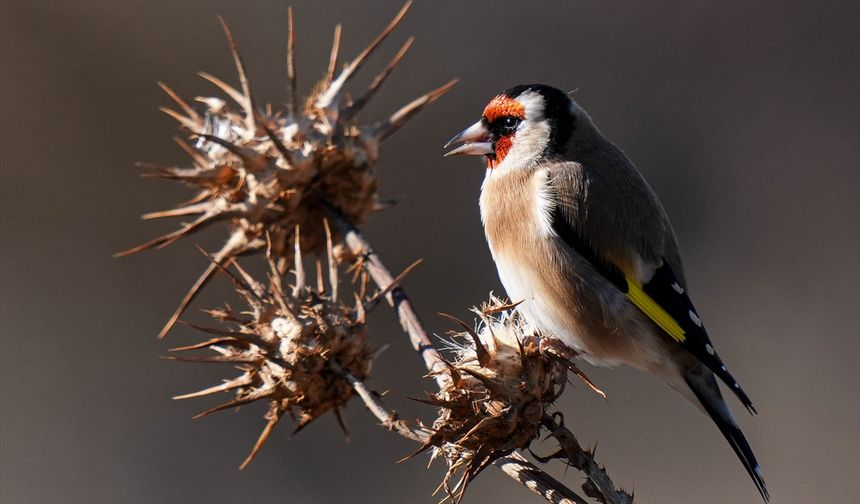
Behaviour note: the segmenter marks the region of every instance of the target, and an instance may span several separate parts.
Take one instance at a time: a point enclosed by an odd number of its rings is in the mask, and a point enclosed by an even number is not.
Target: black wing
[[[557,207],[552,212],[552,226],[554,230],[563,241],[591,264],[596,270],[669,335],[683,346],[726,384],[751,413],[757,413],[750,399],[730,373],[714,349],[700,318],[687,294],[666,260],[662,264],[647,283],[641,286],[625,275],[621,269],[610,261],[600,256],[595,249],[586,242],[572,224],[563,214],[561,208]]]

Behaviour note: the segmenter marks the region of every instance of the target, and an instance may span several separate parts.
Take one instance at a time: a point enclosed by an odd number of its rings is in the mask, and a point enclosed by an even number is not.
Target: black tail
[[[765,502],[769,502],[770,498],[762,471],[748,442],[736,422],[728,406],[724,400],[712,375],[708,372],[707,376],[686,376],[685,380],[707,413],[714,422],[733,449],[753,481]]]

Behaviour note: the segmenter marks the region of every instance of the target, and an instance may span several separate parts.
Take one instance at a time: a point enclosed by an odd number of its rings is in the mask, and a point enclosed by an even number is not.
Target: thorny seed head
[[[181,238],[218,222],[224,222],[229,233],[223,247],[213,255],[218,264],[231,258],[268,249],[289,262],[296,230],[302,229],[302,251],[320,251],[325,241],[321,223],[328,211],[336,210],[353,224],[362,224],[369,215],[385,206],[380,200],[376,167],[379,145],[425,106],[438,98],[454,85],[455,80],[427,93],[401,108],[386,119],[372,124],[360,124],[355,117],[375,94],[411,44],[411,37],[361,95],[354,99],[345,93],[345,86],[401,20],[412,2],[407,2],[397,15],[365,49],[336,75],[340,28],[336,32],[327,74],[300,108],[295,93],[292,10],[289,16],[288,72],[291,96],[285,111],[274,111],[271,105],[259,108],[233,37],[222,19],[222,23],[239,76],[240,90],[207,73],[199,74],[235,102],[235,106],[218,97],[197,97],[198,106],[192,106],[163,83],[162,88],[178,104],[178,110],[163,108],[164,112],[175,118],[192,142],[176,140],[191,158],[191,167],[148,165],[151,176],[180,181],[198,192],[190,201],[173,209],[145,214],[144,219],[179,217],[191,219],[177,230],[118,254],[124,255],[155,247],[162,248]],[[163,337],[217,268],[209,265],[159,335]]]
[[[516,449],[527,447],[539,433],[544,412],[562,391],[567,377],[567,367],[552,355],[542,352],[537,338],[533,335],[523,319],[513,308],[493,296],[489,302],[476,311],[482,318],[477,330],[457,320],[465,332],[453,333],[454,358],[446,372],[450,374],[451,384],[445,389],[430,395],[426,402],[439,406],[438,417],[433,424],[429,441],[421,449],[433,448],[432,458],[441,457],[448,463],[448,471],[441,485],[455,503],[461,499],[469,482],[482,470],[498,458]]]
[[[340,410],[353,395],[353,389],[331,365],[332,360],[343,370],[360,379],[366,378],[370,372],[372,354],[366,342],[363,306],[359,300],[354,308],[338,302],[336,292],[337,266],[329,246],[329,288],[319,285],[314,289],[304,285],[304,274],[299,251],[295,263],[296,284],[290,288],[285,287],[282,274],[273,260],[269,261],[269,282],[263,286],[240,267],[235,260],[223,267],[248,305],[246,310],[237,313],[229,307],[207,311],[222,327],[195,327],[216,337],[194,345],[173,349],[173,351],[212,350],[216,355],[172,357],[184,361],[235,363],[241,374],[219,385],[197,392],[179,396],[174,399],[184,399],[222,392],[234,395],[231,400],[201,413],[196,418],[218,411],[258,401],[266,401],[270,405],[265,417],[268,421],[257,442],[241,467],[247,465],[257,453],[281,418],[287,413],[296,421],[296,432],[329,410],[333,410],[345,430]],[[319,271],[318,282],[322,284],[322,275]]]

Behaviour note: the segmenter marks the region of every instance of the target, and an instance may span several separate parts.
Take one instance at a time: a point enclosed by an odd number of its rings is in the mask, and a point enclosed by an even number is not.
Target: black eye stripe
[[[488,129],[492,135],[496,138],[509,135],[515,132],[521,121],[520,119],[514,116],[504,116],[494,120],[493,122],[487,125]]]

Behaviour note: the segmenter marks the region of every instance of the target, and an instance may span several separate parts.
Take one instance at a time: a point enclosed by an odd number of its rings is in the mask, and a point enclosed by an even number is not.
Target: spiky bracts
[[[231,400],[200,413],[194,418],[257,401],[268,401],[269,409],[265,416],[268,422],[241,468],[251,461],[282,417],[288,414],[296,421],[296,432],[326,412],[332,410],[345,428],[339,411],[354,395],[353,387],[342,377],[344,371],[360,379],[366,378],[370,371],[372,354],[368,346],[365,333],[364,307],[359,299],[352,308],[337,300],[337,265],[329,246],[328,286],[323,282],[322,265],[318,267],[316,288],[306,287],[300,249],[297,242],[294,271],[296,283],[286,287],[284,277],[270,256],[267,284],[259,283],[232,259],[220,268],[230,277],[248,307],[238,313],[229,307],[206,311],[222,325],[218,327],[193,326],[216,337],[196,344],[173,349],[178,352],[208,349],[216,354],[168,358],[196,362],[235,363],[242,374],[221,384],[198,392],[178,396],[174,399],[189,399],[223,392],[234,395]]]
[[[539,433],[546,410],[562,391],[566,382],[567,368],[555,356],[542,351],[537,338],[531,334],[522,317],[508,305],[492,297],[490,302],[477,311],[482,321],[477,330],[457,320],[465,332],[453,333],[455,358],[446,371],[450,376],[450,385],[423,402],[439,406],[439,415],[432,427],[432,433],[422,449],[433,447],[433,457],[443,457],[449,466],[442,486],[455,503],[461,499],[469,482],[482,470],[496,460],[518,449],[527,447]]]
[[[218,97],[197,97],[198,105],[192,106],[163,83],[162,88],[178,104],[178,110],[161,109],[177,120],[190,137],[191,143],[176,139],[191,158],[191,167],[148,165],[149,175],[179,181],[196,190],[198,194],[188,202],[173,209],[145,214],[144,219],[179,217],[191,220],[176,230],[118,254],[125,255],[151,248],[161,248],[217,222],[225,222],[229,235],[220,250],[213,254],[215,261],[204,271],[160,333],[163,337],[221,264],[233,257],[269,250],[278,257],[290,261],[296,229],[301,229],[303,251],[320,251],[325,241],[321,223],[328,207],[338,209],[352,224],[360,224],[381,207],[375,168],[380,143],[397,130],[425,106],[444,94],[457,81],[452,81],[421,96],[383,120],[373,124],[360,124],[355,117],[376,93],[412,43],[410,37],[363,93],[354,98],[346,94],[345,86],[402,19],[412,2],[407,2],[395,17],[369,45],[336,76],[340,35],[340,25],[336,30],[328,71],[300,107],[296,96],[292,11],[289,15],[288,55],[288,78],[291,95],[285,111],[274,111],[271,105],[259,108],[233,37],[226,24],[221,20],[239,76],[240,90],[207,73],[199,74],[221,90],[236,106]]]

